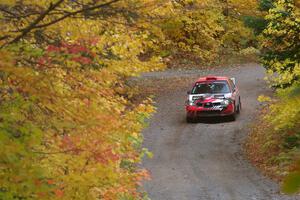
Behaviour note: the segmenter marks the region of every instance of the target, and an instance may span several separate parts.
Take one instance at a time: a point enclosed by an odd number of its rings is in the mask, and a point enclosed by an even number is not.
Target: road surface
[[[153,159],[145,159],[144,163],[144,167],[148,169],[152,176],[152,180],[144,183],[144,187],[152,200],[275,200],[279,199],[288,200],[300,199],[299,197],[289,197],[281,195],[277,184],[263,176],[248,162],[243,153],[242,145],[249,131],[250,124],[254,120],[259,108],[259,103],[256,98],[261,94],[270,92],[264,81],[264,69],[256,64],[248,64],[241,67],[200,71],[202,70],[169,71],[144,74],[142,78],[154,81],[161,78],[171,80],[177,78],[182,78],[189,79],[190,84],[183,85],[178,85],[177,81],[171,82],[171,87],[167,91],[159,93],[156,99],[157,112],[150,120],[149,127],[143,131],[144,139],[144,146],[154,153]],[[223,75],[232,77],[236,77],[241,94],[243,106],[242,112],[235,122],[230,122],[221,119],[213,120],[206,120],[190,124],[186,123],[185,116],[184,104],[186,97],[186,92],[198,76],[208,74]]]

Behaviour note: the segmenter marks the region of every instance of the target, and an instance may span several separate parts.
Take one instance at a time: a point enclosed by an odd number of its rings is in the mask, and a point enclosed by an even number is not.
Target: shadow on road
[[[212,124],[227,123],[234,122],[228,117],[200,117],[196,119],[194,123]]]

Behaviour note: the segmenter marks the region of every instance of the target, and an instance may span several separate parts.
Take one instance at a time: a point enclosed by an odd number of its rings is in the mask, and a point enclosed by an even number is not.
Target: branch
[[[5,35],[0,37],[0,41],[3,40],[7,39],[9,36],[10,35]]]
[[[27,27],[22,31],[22,33],[11,41],[6,44],[11,44],[17,42],[26,35],[41,21],[46,17],[48,13],[49,13],[57,7],[62,3],[63,3],[64,0],[59,0],[54,4],[50,3],[50,4],[49,8],[42,13],[41,13],[39,17],[35,20]]]
[[[74,12],[70,12],[61,17],[50,22],[44,24],[38,25],[47,15],[61,4],[65,0],[60,0],[53,4],[51,3],[48,9],[44,12],[32,23],[28,26],[28,27],[18,30],[22,32],[21,34],[9,42],[6,43],[0,47],[1,48],[2,48],[7,45],[10,44],[17,42],[25,36],[31,31],[34,29],[36,29],[46,27],[54,24],[67,18],[84,12],[101,8],[106,7],[116,2],[121,1],[119,0],[114,0],[102,4],[84,8]]]
[[[55,154],[61,154],[68,153],[76,151],[84,151],[81,149],[72,148],[74,149],[69,149],[60,151],[52,152],[48,152],[36,151],[32,151],[33,153],[42,154],[48,155]]]
[[[5,8],[0,6],[0,11],[4,12],[15,17],[17,17],[16,14],[10,11],[5,9]]]
[[[13,19],[17,18],[17,19],[29,17],[35,15],[39,15],[40,13],[36,11],[34,11],[30,13],[26,13],[24,14],[20,13],[18,14],[11,11],[7,10],[3,7],[0,6],[0,12],[2,12],[7,14],[10,16],[4,16],[9,19]]]
[[[85,163],[81,170],[80,171],[80,175],[82,175],[89,163],[91,159],[91,157],[88,157],[88,158]]]
[[[41,28],[49,26],[54,24],[60,21],[65,19],[65,18],[73,16],[83,12],[97,9],[108,6],[116,2],[121,1],[119,0],[112,0],[112,1],[102,4],[90,7],[84,8],[80,10],[73,12],[68,13],[65,15],[48,23],[43,24],[35,26],[34,28],[36,29],[37,28]]]

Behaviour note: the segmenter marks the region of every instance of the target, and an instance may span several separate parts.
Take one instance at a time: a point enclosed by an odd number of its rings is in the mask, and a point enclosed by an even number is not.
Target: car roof
[[[201,82],[216,81],[226,81],[230,78],[223,76],[206,76],[204,77],[197,78],[199,79],[195,82]]]

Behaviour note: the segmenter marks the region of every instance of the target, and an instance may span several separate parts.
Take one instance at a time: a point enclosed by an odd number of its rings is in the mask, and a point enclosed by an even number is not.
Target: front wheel
[[[194,123],[195,121],[196,120],[192,117],[186,116],[186,122],[189,123]]]
[[[233,115],[228,116],[230,121],[235,121],[236,119],[236,113],[231,114]]]
[[[238,113],[240,112],[239,109],[240,104],[239,106],[238,104],[238,109],[234,104],[234,110],[233,114],[229,115],[228,117],[230,121],[235,121]]]
[[[237,108],[236,109],[236,113],[239,114],[240,114],[242,107],[241,100],[239,98],[239,103]]]

